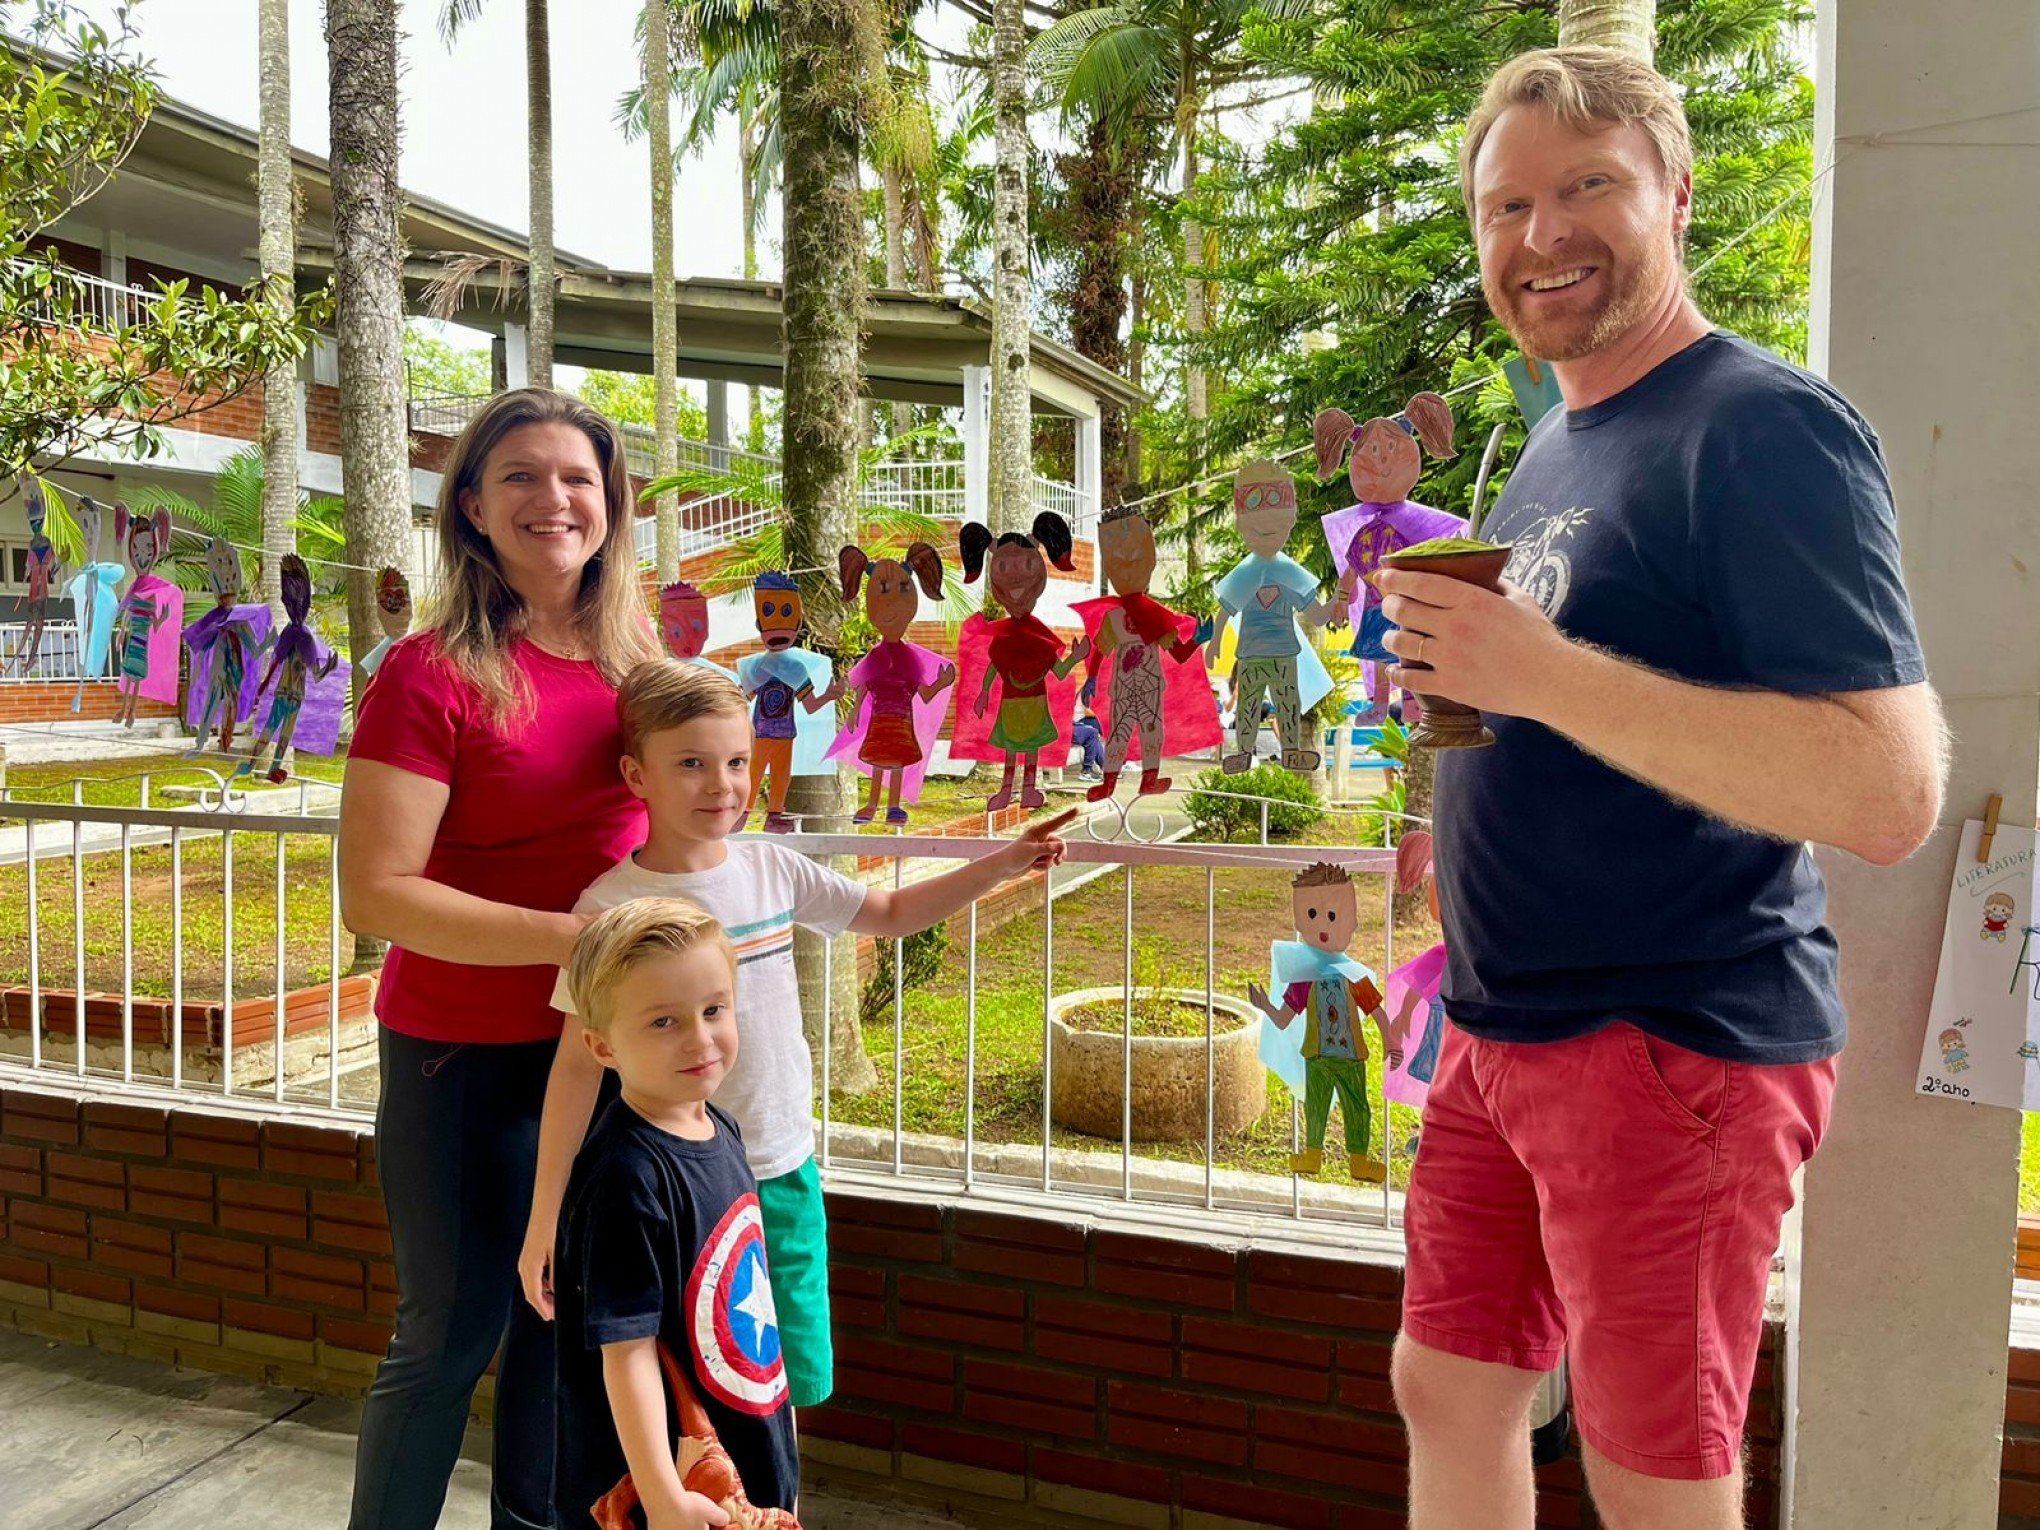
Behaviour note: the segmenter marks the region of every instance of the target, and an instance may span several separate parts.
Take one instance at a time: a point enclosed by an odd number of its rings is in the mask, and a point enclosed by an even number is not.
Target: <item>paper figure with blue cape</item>
[[[1295,772],[1315,771],[1322,758],[1307,725],[1308,714],[1332,689],[1332,680],[1304,627],[1322,626],[1337,611],[1337,602],[1318,599],[1319,581],[1283,551],[1297,518],[1297,494],[1293,478],[1275,462],[1263,460],[1241,467],[1234,481],[1235,526],[1250,551],[1215,586],[1220,607],[1215,638],[1205,646],[1207,666],[1216,669],[1224,630],[1236,617],[1239,624],[1234,655],[1234,745],[1221,761],[1225,774],[1236,774],[1251,769],[1264,699],[1273,704],[1283,767]]]
[[[266,603],[240,604],[243,572],[237,549],[222,537],[213,537],[207,546],[207,579],[214,596],[214,607],[184,629],[183,639],[190,655],[190,680],[186,700],[186,720],[196,734],[195,747],[186,753],[190,758],[202,754],[216,731],[220,753],[232,752],[234,729],[248,716],[256,698],[259,659],[267,649],[272,617]]]
[[[767,651],[739,659],[736,682],[752,701],[754,739],[751,766],[752,795],[748,810],[755,810],[762,795],[768,804],[765,832],[789,832],[795,823],[784,807],[793,775],[833,775],[835,767],[827,756],[836,732],[834,712],[824,710],[835,697],[831,689],[832,665],[827,657],[798,646],[805,606],[793,576],[770,570],[758,576],[753,586],[756,627]]]
[[[105,514],[89,496],[79,496],[76,518],[85,552],[85,565],[67,587],[77,628],[78,683],[71,711],[81,712],[85,679],[100,677],[107,669],[118,605],[115,592],[123,572],[121,563],[97,561]]]
[[[1374,1155],[1369,1060],[1361,1021],[1371,1020],[1379,1033],[1389,1068],[1401,1065],[1403,1038],[1387,1014],[1373,973],[1347,953],[1357,923],[1357,897],[1349,873],[1340,866],[1318,861],[1300,872],[1291,886],[1297,939],[1272,945],[1270,987],[1250,983],[1249,999],[1265,1018],[1260,1056],[1304,1100],[1304,1146],[1291,1160],[1292,1172],[1311,1176],[1320,1172],[1332,1104],[1339,1105],[1351,1177],[1357,1181],[1379,1183],[1386,1178],[1386,1165]]]
[[[734,682],[737,678],[731,671],[703,656],[709,634],[707,599],[703,592],[687,580],[677,580],[662,587],[659,593],[659,628],[666,650],[675,658],[705,667]]]
[[[882,637],[843,678],[851,694],[851,721],[829,751],[831,757],[849,757],[871,778],[867,797],[852,819],[861,825],[874,819],[882,791],[887,795],[886,823],[903,825],[909,817],[901,802],[916,802],[929,754],[934,748],[956,676],[956,667],[929,649],[905,640],[920,605],[915,585],[932,600],[941,597],[943,567],[939,553],[927,542],[914,542],[901,559],[869,557],[862,549],[848,545],[839,551],[840,590],[846,603],[864,586],[864,613]]]
[[[145,697],[174,706],[179,693],[178,654],[181,635],[184,597],[181,589],[152,572],[171,541],[170,511],[163,507],[146,516],[133,515],[124,502],[116,502],[116,542],[123,548],[134,578],[117,611],[115,628],[120,704],[116,720],[132,728],[139,700]]]

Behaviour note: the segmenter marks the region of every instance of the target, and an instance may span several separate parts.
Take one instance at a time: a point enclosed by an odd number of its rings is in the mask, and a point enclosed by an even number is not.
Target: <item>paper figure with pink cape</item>
[[[1425,1104],[1436,1067],[1446,1022],[1442,988],[1448,951],[1442,941],[1389,973],[1385,993],[1393,1033],[1401,1043],[1401,1063],[1393,1063],[1384,1077],[1387,1099],[1419,1108]],[[1398,894],[1426,888],[1433,921],[1440,919],[1432,865],[1433,841],[1428,830],[1406,831],[1397,849],[1396,872]]]
[[[312,584],[307,566],[297,554],[285,554],[280,564],[280,589],[287,620],[270,647],[270,662],[258,690],[258,709],[267,708],[236,774],[251,774],[256,768],[265,742],[273,748],[267,779],[278,784],[287,779],[286,752],[295,747],[319,754],[331,753],[337,742],[338,726],[347,686],[346,666],[337,653],[319,641],[308,624]]]
[[[119,705],[115,719],[128,728],[133,726],[139,701],[144,697],[175,706],[179,688],[178,657],[184,601],[182,590],[152,572],[170,542],[171,522],[169,509],[160,507],[148,516],[134,515],[123,501],[115,504],[116,543],[123,548],[134,579],[116,611],[115,626]]]
[[[1016,766],[1021,772],[1019,799],[1025,809],[1045,805],[1036,781],[1040,757],[1045,750],[1056,767],[1064,763],[1078,689],[1069,674],[1090,650],[1088,637],[1070,646],[1033,613],[1047,584],[1047,565],[1073,573],[1071,528],[1061,515],[1046,510],[1035,517],[1030,533],[1008,532],[996,537],[983,523],[964,523],[959,538],[967,585],[985,573],[993,596],[1007,614],[995,621],[978,612],[965,622],[958,640],[957,709],[950,742],[952,758],[1003,761],[1002,783],[987,802],[987,811],[998,812],[1014,801]]]
[[[1111,797],[1135,739],[1140,743],[1142,768],[1138,794],[1166,793],[1172,782],[1158,773],[1165,757],[1214,748],[1222,739],[1216,701],[1194,636],[1196,619],[1178,613],[1147,595],[1157,556],[1152,527],[1136,509],[1124,508],[1106,513],[1099,526],[1099,552],[1113,596],[1078,603],[1072,608],[1084,622],[1091,647],[1082,699],[1095,705],[1106,737],[1104,778],[1086,793],[1090,801]]]
[[[48,500],[42,483],[25,472],[17,477],[30,534],[27,554],[25,609],[26,621],[16,661],[17,673],[32,674],[38,662],[45,622],[44,605],[61,572],[54,545],[46,532]]]
[[[1343,409],[1322,410],[1313,421],[1318,477],[1327,479],[1344,460],[1357,504],[1322,517],[1322,528],[1340,577],[1339,585],[1355,635],[1351,653],[1368,665],[1370,705],[1357,721],[1370,726],[1388,717],[1389,687],[1386,668],[1397,661],[1382,642],[1393,626],[1383,612],[1382,597],[1371,581],[1386,555],[1434,538],[1465,535],[1466,524],[1461,518],[1407,499],[1422,471],[1424,453],[1443,459],[1453,455],[1454,418],[1448,403],[1437,393],[1419,392],[1396,417],[1378,417],[1358,426]],[[1417,721],[1414,697],[1406,693],[1404,724],[1413,727]]]
[[[942,565],[939,553],[926,542],[914,542],[901,559],[872,558],[856,546],[843,547],[838,555],[843,600],[854,600],[863,586],[865,613],[882,638],[850,671],[842,684],[852,697],[852,721],[829,751],[830,757],[850,757],[870,778],[869,792],[852,821],[861,825],[874,819],[882,790],[887,796],[886,823],[903,824],[909,819],[904,805],[917,800],[928,757],[938,739],[957,669],[934,652],[906,640],[905,635],[918,612],[921,592],[933,600],[941,595]]]

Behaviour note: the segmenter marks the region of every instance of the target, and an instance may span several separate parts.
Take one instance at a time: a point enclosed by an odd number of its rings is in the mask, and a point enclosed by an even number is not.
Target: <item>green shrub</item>
[[[1243,835],[1258,839],[1261,823],[1261,801],[1241,799],[1268,799],[1268,831],[1271,839],[1292,837],[1308,831],[1323,818],[1313,778],[1290,771],[1270,759],[1241,774],[1229,776],[1216,769],[1203,771],[1195,778],[1184,805],[1198,839],[1226,841]]]
[[[938,923],[932,927],[906,936],[900,944],[904,962],[903,991],[910,991],[923,987],[941,974],[948,947],[946,923]],[[865,1026],[875,1024],[891,1010],[894,999],[894,941],[887,939],[876,941],[877,965],[873,976],[860,995],[860,1017]]]

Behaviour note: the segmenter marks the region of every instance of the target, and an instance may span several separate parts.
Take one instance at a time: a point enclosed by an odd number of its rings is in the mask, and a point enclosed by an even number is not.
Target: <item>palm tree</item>
[[[291,163],[288,0],[260,0],[259,67],[258,252],[262,280],[282,303],[294,304],[296,202]],[[259,544],[264,551],[257,589],[280,623],[283,618],[280,584],[281,557],[295,550],[294,519],[299,442],[296,365],[276,367],[264,380],[261,458],[278,466],[266,484],[260,507]]]
[[[525,0],[528,125],[528,258],[527,281],[529,331],[527,341],[529,383],[552,387],[555,338],[556,265],[554,234],[553,136],[549,36],[549,0]],[[446,46],[453,46],[462,25],[478,17],[488,0],[442,0],[438,26]]]
[[[207,589],[204,539],[218,535],[239,546],[262,545],[264,565],[273,557],[266,544],[257,541],[267,530],[273,489],[281,485],[286,511],[287,551],[301,550],[313,573],[315,596],[345,605],[344,563],[348,561],[344,500],[339,496],[310,495],[289,478],[268,473],[264,451],[252,445],[232,456],[212,477],[205,505],[171,488],[150,485],[137,488],[130,500],[141,514],[165,507],[173,514],[173,539],[160,567],[162,574],[190,592]],[[257,571],[258,579],[269,582],[276,577],[267,565]]]
[[[1020,530],[1027,522],[1032,497],[1031,448],[1029,181],[1025,0],[994,0],[992,69],[995,130],[995,183],[993,217],[994,302],[991,364],[990,519],[994,531]]]
[[[1559,46],[1599,45],[1631,53],[1649,63],[1654,59],[1655,27],[1655,0],[1558,0]]]
[[[377,638],[372,569],[410,566],[411,500],[403,356],[402,252],[399,231],[397,47],[396,0],[327,0],[325,15],[330,78],[331,168],[338,315],[341,452],[349,559],[349,646],[356,661]],[[363,681],[356,663],[356,700]]]
[[[655,381],[655,470],[657,478],[668,479],[678,468],[677,411],[677,311],[673,249],[673,196],[674,158],[670,122],[672,55],[670,0],[648,0],[645,7],[644,90],[647,107],[652,213],[652,266],[653,370]],[[662,585],[678,578],[681,551],[678,498],[667,492],[656,497],[656,567]]]

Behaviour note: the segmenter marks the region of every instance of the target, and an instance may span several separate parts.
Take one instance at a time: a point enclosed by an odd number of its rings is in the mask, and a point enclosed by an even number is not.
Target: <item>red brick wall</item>
[[[340,406],[338,389],[332,385],[313,383],[307,385],[304,438],[306,450],[335,455],[340,452]]]
[[[104,721],[113,718],[121,705],[117,686],[100,681],[85,684],[81,709],[74,714],[70,706],[78,688],[75,681],[31,682],[0,684],[0,724],[53,721]],[[173,706],[144,699],[138,704],[137,719],[144,721],[170,718],[177,715]]]

